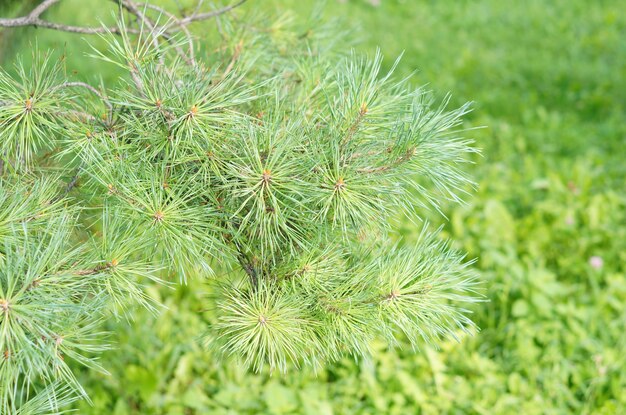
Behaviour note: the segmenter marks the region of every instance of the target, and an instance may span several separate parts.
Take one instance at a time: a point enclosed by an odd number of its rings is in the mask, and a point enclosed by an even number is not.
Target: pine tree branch
[[[476,301],[474,277],[464,256],[449,249],[447,243],[424,229],[414,247],[390,245],[385,237],[395,211],[418,212],[413,206],[437,208],[439,198],[455,199],[469,179],[457,167],[471,151],[470,142],[450,135],[467,108],[451,111],[432,107],[431,98],[405,81],[398,83],[380,75],[381,55],[370,61],[352,56],[339,66],[325,62],[327,55],[311,56],[309,38],[283,51],[264,30],[258,31],[260,52],[268,54],[259,70],[233,77],[243,54],[243,43],[230,44],[226,38],[204,62],[215,70],[200,71],[189,24],[228,12],[246,0],[229,0],[234,5],[203,14],[203,0],[195,0],[187,15],[138,0],[116,0],[120,37],[104,36],[110,47],[95,49],[95,56],[130,71],[137,88],[125,83],[111,87],[59,80],[62,70],[35,63],[31,72],[21,66],[18,80],[0,70],[0,171],[4,162],[5,174],[34,168],[45,173],[58,167],[46,160],[78,160],[61,166],[64,183],[56,175],[39,186],[28,178],[18,185],[0,179],[0,233],[9,241],[0,248],[3,266],[0,279],[18,281],[19,297],[37,306],[23,309],[26,318],[15,327],[28,330],[42,320],[32,338],[23,338],[17,346],[29,349],[28,362],[13,344],[0,347],[0,359],[16,359],[9,388],[0,388],[0,412],[6,413],[7,390],[28,390],[17,383],[32,360],[37,374],[51,380],[58,376],[44,363],[59,360],[59,346],[70,347],[71,334],[90,343],[100,318],[136,302],[152,310],[152,300],[144,290],[147,281],[160,282],[159,274],[186,276],[236,269],[219,276],[215,293],[215,321],[208,335],[221,354],[237,356],[253,368],[285,371],[290,364],[332,362],[347,353],[360,357],[371,353],[371,341],[380,335],[392,343],[405,337],[413,347],[473,328],[458,303]],[[76,225],[93,219],[80,214],[82,205],[103,210],[95,232],[76,232]],[[33,23],[60,0],[38,0],[39,5],[22,20]],[[84,101],[115,114],[106,123],[96,111],[88,115],[76,104]],[[267,85],[266,77],[292,79],[291,63],[302,69],[298,81]],[[67,367],[63,381],[80,393],[85,393]],[[0,303],[0,316],[21,299],[13,295]],[[66,203],[76,189],[87,196],[76,203]],[[67,311],[75,314],[67,319],[62,333],[57,322]],[[94,185],[79,187],[88,174]],[[89,368],[97,364],[78,356]],[[69,357],[77,350],[63,349]],[[83,88],[76,92],[58,88]]]

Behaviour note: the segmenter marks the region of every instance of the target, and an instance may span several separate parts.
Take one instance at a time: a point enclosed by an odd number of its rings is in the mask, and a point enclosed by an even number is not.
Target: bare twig
[[[69,25],[47,21],[41,18],[40,15],[61,0],[45,0],[29,13],[28,15],[15,18],[0,18],[0,27],[18,27],[31,26],[82,34],[101,34],[106,33],[121,34],[120,29],[116,27],[90,27]],[[181,30],[190,23],[205,20],[222,15],[242,5],[247,0],[241,0],[229,6],[209,12],[201,13],[198,12],[203,0],[200,0],[192,15],[182,18],[174,20],[162,28],[167,31],[176,26]],[[133,1],[127,0],[112,0],[119,4],[132,14],[145,21],[145,17]],[[128,28],[126,32],[135,34],[139,33],[137,30]],[[157,6],[152,6],[148,8],[154,8]]]
[[[258,270],[255,267],[254,261],[249,258],[241,244],[234,238],[229,240],[233,244],[237,254],[237,259],[239,263],[242,268],[246,273],[250,279],[251,286],[254,292],[258,289],[259,279],[260,276],[262,277],[262,272],[259,276]],[[234,231],[237,232],[239,225],[231,221],[224,221],[224,225],[230,228]]]
[[[82,276],[93,275],[114,267],[117,264],[112,262],[109,262],[102,264],[90,269],[77,270],[73,271],[72,271],[74,275]]]
[[[190,16],[184,18],[180,20],[180,24],[185,25],[197,21],[209,19],[226,13],[244,4],[248,0],[241,0],[231,5],[211,12],[199,13],[195,12]]]
[[[194,16],[198,14],[200,9],[202,6],[204,0],[199,0],[192,14],[192,16]]]
[[[69,181],[66,185],[64,191],[56,197],[55,196],[54,201],[58,201],[63,199],[64,198],[71,192],[73,188],[77,186],[79,180],[79,176],[81,171],[83,167],[83,163],[82,161],[76,169],[75,174],[71,177]]]
[[[76,171],[76,172],[73,177],[72,177],[68,183],[64,192],[64,196],[65,196],[70,193],[70,192],[78,183],[79,175],[81,168],[81,166],[79,166]]]
[[[0,18],[0,27],[14,27],[33,26],[75,33],[88,34],[106,33],[108,31],[119,34],[119,29],[115,27],[110,28],[100,27],[85,27],[61,24],[47,21],[40,18],[41,14],[61,0],[46,0],[34,8],[27,16],[15,18]]]
[[[33,18],[37,18],[47,9],[51,6],[59,1],[60,0],[46,0],[33,9],[33,10],[30,14]]]

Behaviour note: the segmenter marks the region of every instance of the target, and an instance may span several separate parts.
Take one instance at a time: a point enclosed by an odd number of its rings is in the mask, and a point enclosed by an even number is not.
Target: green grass
[[[95,406],[81,404],[80,414],[266,414],[615,414],[626,413],[626,183],[626,41],[626,18],[621,1],[556,0],[504,1],[493,0],[453,1],[382,0],[380,8],[363,1],[351,0],[343,4],[329,1],[324,13],[361,27],[359,50],[371,52],[380,45],[389,66],[395,56],[404,51],[400,74],[419,70],[412,78],[416,84],[428,83],[441,96],[451,90],[456,104],[475,100],[475,111],[468,117],[467,126],[487,126],[469,133],[484,153],[472,170],[479,183],[478,192],[462,207],[449,206],[445,211],[450,221],[431,215],[433,223],[445,223],[445,232],[477,262],[489,302],[474,306],[474,318],[482,330],[474,336],[441,344],[440,351],[426,345],[420,350],[389,350],[381,343],[371,361],[355,362],[347,359],[319,373],[294,372],[284,377],[255,375],[214,359],[196,341],[206,324],[201,313],[207,288],[200,280],[174,291],[153,291],[170,308],[157,318],[139,311],[134,322],[108,322],[118,347],[101,358],[112,375],[82,374]],[[39,46],[73,48],[78,41],[70,35],[23,29],[5,49],[4,64],[37,34]],[[305,16],[313,2],[292,1],[251,2],[244,6],[249,10],[280,8]],[[86,62],[81,49],[69,55],[68,66],[78,71],[76,76],[88,78],[97,68]],[[56,17],[77,22],[86,17],[65,7]],[[415,226],[406,222],[401,229],[406,241],[415,238]],[[603,267],[595,270],[589,262],[594,255],[603,258]]]

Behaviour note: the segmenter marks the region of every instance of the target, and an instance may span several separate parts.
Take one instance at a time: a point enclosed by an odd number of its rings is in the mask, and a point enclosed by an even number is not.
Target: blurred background
[[[322,10],[326,18],[338,18],[346,28],[354,29],[348,40],[359,51],[371,54],[380,46],[388,66],[404,51],[397,76],[410,75],[415,86],[426,84],[441,98],[450,91],[455,105],[474,100],[474,112],[467,117],[466,127],[485,127],[468,132],[484,155],[470,169],[480,186],[464,206],[446,206],[445,215],[425,214],[434,225],[441,225],[457,247],[476,259],[488,302],[473,306],[473,318],[482,330],[471,336],[414,351],[409,349],[389,350],[385,344],[374,344],[375,354],[370,360],[356,362],[347,358],[317,373],[306,370],[271,377],[246,372],[235,364],[220,362],[202,349],[197,339],[205,325],[202,313],[205,290],[202,280],[176,290],[153,290],[169,308],[157,318],[138,309],[134,321],[107,321],[116,348],[101,357],[110,375],[85,372],[79,375],[94,404],[78,403],[81,414],[417,414],[626,414],[626,8],[621,0],[447,0],[327,0]],[[68,69],[76,79],[111,81],[118,75],[101,70],[99,62],[86,57],[88,41],[98,46],[97,38],[32,28],[0,30],[0,65],[9,70],[19,53],[27,60],[34,45],[66,55]],[[109,3],[102,0],[64,0],[46,15],[47,19],[83,25],[112,18]],[[305,21],[318,2],[311,0],[249,0],[240,8],[242,15],[264,13],[276,21],[288,18]],[[1,0],[0,16],[24,15],[37,4],[36,0]],[[417,226],[406,220],[400,230],[406,240],[416,237]],[[176,0],[151,0],[173,8]],[[194,27],[198,37],[211,28]]]

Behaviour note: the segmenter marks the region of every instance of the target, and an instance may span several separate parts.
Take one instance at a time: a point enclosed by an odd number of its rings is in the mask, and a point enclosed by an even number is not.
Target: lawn
[[[445,206],[444,215],[424,214],[473,259],[483,281],[482,291],[488,301],[472,306],[473,318],[482,329],[472,336],[418,349],[388,349],[384,343],[375,344],[372,359],[356,362],[347,358],[317,373],[306,370],[271,376],[246,372],[234,363],[220,361],[203,349],[198,340],[206,322],[203,304],[208,285],[198,280],[174,290],[151,288],[151,295],[159,297],[169,309],[156,317],[137,309],[135,321],[107,321],[116,347],[101,358],[110,375],[85,372],[80,375],[94,403],[80,403],[79,414],[399,414],[626,414],[626,69],[626,14],[620,1],[557,0],[501,1],[496,0],[454,1],[381,0],[378,7],[365,0],[349,0],[344,2],[328,1],[322,12],[328,18],[337,18],[353,29],[348,36],[358,50],[372,55],[379,46],[389,68],[397,55],[404,52],[397,76],[410,75],[415,85],[428,84],[440,98],[451,91],[453,105],[474,100],[474,110],[466,119],[467,134],[483,152],[470,169],[479,186],[464,206]],[[9,66],[16,52],[34,44],[68,51],[68,66],[79,78],[93,79],[99,68],[82,55],[89,48],[77,36],[36,29],[0,33],[2,66]],[[286,12],[304,20],[316,2],[248,0],[240,12],[276,16]],[[58,7],[53,17],[72,23],[95,18],[100,14],[78,7],[80,1],[68,0]],[[403,220],[400,233],[406,242],[416,238],[416,225]],[[115,73],[104,73],[105,79],[115,78]]]

